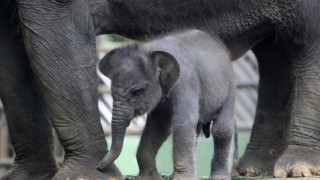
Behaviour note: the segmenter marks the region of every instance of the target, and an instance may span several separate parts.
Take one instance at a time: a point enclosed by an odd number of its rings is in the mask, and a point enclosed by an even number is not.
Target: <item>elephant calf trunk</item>
[[[121,152],[123,145],[124,138],[127,126],[128,126],[126,121],[124,120],[119,120],[121,121],[116,120],[114,121],[113,119],[112,124],[112,142],[111,149],[100,163],[98,167],[99,170],[103,172],[104,172],[107,170],[107,166],[114,162],[117,159]]]

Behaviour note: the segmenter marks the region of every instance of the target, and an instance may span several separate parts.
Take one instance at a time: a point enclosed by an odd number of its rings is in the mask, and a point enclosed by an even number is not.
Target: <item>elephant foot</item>
[[[220,174],[211,175],[209,178],[209,180],[231,180],[231,177],[227,171],[226,173]]]
[[[273,175],[274,166],[277,160],[283,151],[285,145],[276,145],[260,146],[262,145],[257,146],[253,146],[249,144],[245,152],[245,153],[240,159],[239,163],[236,168],[239,174],[239,175],[244,176],[250,177],[259,176],[266,176]]]
[[[117,167],[113,164],[109,165],[107,169],[103,172],[99,171],[96,167],[97,166],[88,166],[78,165],[66,163],[58,172],[54,177],[53,180],[123,180],[123,178],[120,172]]]
[[[58,170],[56,163],[48,165],[37,162],[34,163],[28,162],[24,164],[18,164],[18,163],[11,166],[9,170],[4,173],[0,178],[0,180],[46,180],[50,179],[55,175]]]
[[[158,170],[152,170],[154,171],[150,171],[145,173],[139,173],[139,175],[133,180],[162,180],[162,179],[157,171]]]
[[[289,145],[285,151],[280,157],[277,161],[274,168],[274,176],[283,178],[286,177],[298,177],[319,176],[320,174],[320,147],[316,147],[296,145]]]
[[[214,167],[211,172],[209,179],[210,180],[231,180],[231,176],[229,172],[228,173],[228,168],[221,166],[214,166]]]
[[[190,174],[184,174],[174,173],[170,176],[169,180],[196,180],[198,179],[194,176],[196,175]]]

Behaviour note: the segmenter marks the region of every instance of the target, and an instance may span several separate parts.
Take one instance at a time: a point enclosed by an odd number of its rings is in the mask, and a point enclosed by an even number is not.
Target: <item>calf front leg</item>
[[[158,173],[156,166],[156,156],[159,149],[165,140],[166,140],[170,133],[170,115],[169,110],[165,107],[157,107],[148,117],[147,121],[146,126],[142,135],[137,154],[137,158],[139,166],[139,176],[135,179],[144,180],[159,180],[161,179]]]

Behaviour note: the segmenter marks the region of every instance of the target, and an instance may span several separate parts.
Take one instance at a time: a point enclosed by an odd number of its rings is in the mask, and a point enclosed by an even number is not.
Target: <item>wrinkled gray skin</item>
[[[234,106],[234,82],[230,56],[221,41],[214,40],[208,35],[200,31],[194,30],[172,35],[146,43],[138,44],[133,44],[113,50],[102,59],[99,66],[101,72],[112,80],[112,95],[114,102],[112,124],[112,145],[109,152],[101,164],[100,169],[102,170],[115,160],[121,152],[126,129],[133,118],[148,111],[147,123],[141,139],[137,154],[140,171],[138,179],[151,180],[160,180],[155,162],[156,153],[172,131],[173,139],[174,180],[196,179],[194,163],[196,139],[203,127],[206,133],[210,133],[209,129],[212,121],[212,134],[214,138],[215,150],[210,179],[231,179],[228,170],[228,159],[234,124],[233,114]]]
[[[261,1],[253,0],[165,0],[161,1],[155,0],[102,0],[91,3],[93,19],[97,34],[114,33],[120,34],[133,39],[145,39],[181,29],[198,29],[219,37],[223,41],[234,61],[251,47],[258,60],[260,76],[258,95],[257,109],[250,141],[242,158],[237,168],[240,174],[248,176],[271,175],[278,177],[297,176],[295,177],[320,175],[320,96],[319,92],[320,82],[320,22],[320,0],[265,0]]]
[[[197,28],[219,37],[229,49],[232,59],[235,59],[252,47],[259,63],[260,80],[257,111],[250,141],[238,167],[240,174],[251,176],[266,174],[273,174],[278,177],[293,176],[307,176],[319,174],[320,160],[320,96],[318,92],[320,84],[320,48],[319,44],[320,30],[320,5],[318,0],[266,0],[262,1],[250,0],[162,0],[90,0],[90,11],[86,0],[5,0],[0,6],[0,96],[3,101],[8,121],[10,137],[17,155],[13,166],[0,179],[50,179],[58,171],[53,156],[51,123],[57,130],[59,138],[66,151],[65,163],[54,179],[61,179],[81,177],[95,179],[120,175],[113,165],[108,172],[100,173],[94,169],[107,152],[102,130],[100,125],[97,104],[97,86],[94,61],[94,30],[98,34],[116,33],[135,39],[144,39],[179,30]],[[90,12],[93,18],[91,23]]]
[[[97,103],[98,98],[97,91],[97,81],[95,65],[95,37],[91,19],[89,13],[89,6],[86,0],[64,1],[60,2],[44,0],[6,0],[0,4],[0,97],[3,102],[8,122],[10,138],[16,154],[14,163],[9,170],[0,177],[1,180],[48,180],[52,179],[61,180],[74,180],[80,178],[87,179],[104,180],[111,177],[122,179],[121,175],[117,168],[112,163],[103,173],[95,168],[107,152],[107,146],[100,122]],[[53,155],[53,144],[52,125],[53,125],[65,150],[64,164],[59,171]]]

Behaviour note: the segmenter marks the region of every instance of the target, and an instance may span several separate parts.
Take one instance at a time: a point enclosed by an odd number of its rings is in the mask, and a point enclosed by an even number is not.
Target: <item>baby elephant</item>
[[[112,80],[112,95],[114,102],[112,116],[112,147],[98,168],[102,171],[120,155],[126,129],[133,118],[146,112],[148,113],[146,126],[142,135],[137,154],[137,158],[140,170],[138,178],[147,180],[160,179],[156,166],[155,158],[159,148],[172,131],[173,137],[173,149],[174,171],[172,178],[175,180],[196,179],[194,163],[196,140],[202,128],[206,136],[210,136],[210,126],[212,122],[212,133],[214,140],[214,157],[212,161],[210,179],[231,179],[228,170],[228,157],[234,126],[233,112],[234,108],[234,80],[230,57],[222,42],[198,30],[192,30],[144,43],[131,44],[114,50],[107,54],[100,63],[99,67],[102,73]]]

